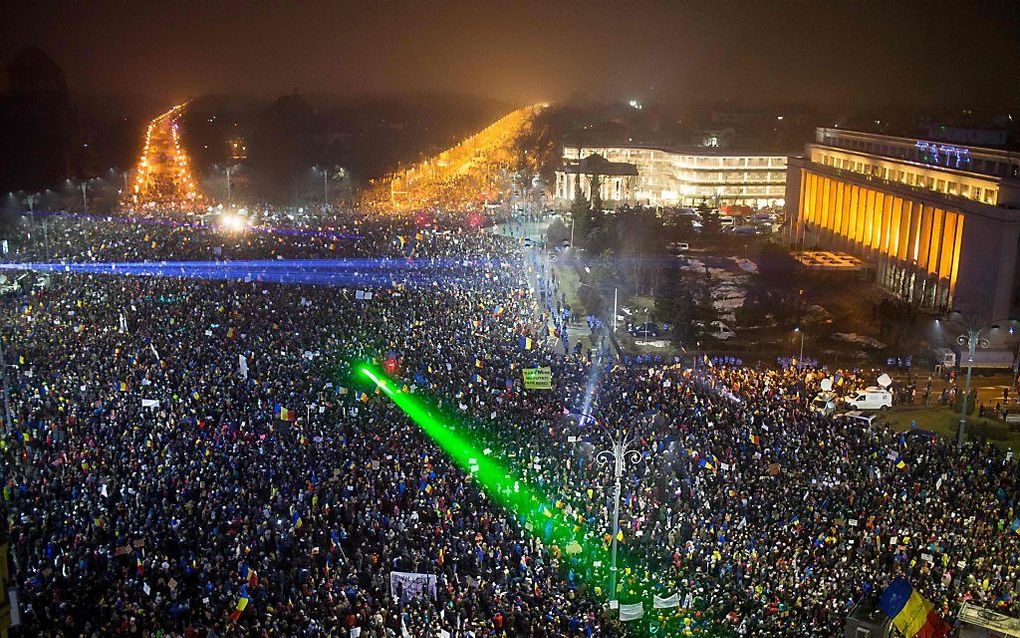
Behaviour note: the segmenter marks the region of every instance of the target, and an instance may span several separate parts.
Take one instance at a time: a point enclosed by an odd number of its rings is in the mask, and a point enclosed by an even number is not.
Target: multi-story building
[[[578,163],[595,154],[613,165],[633,165],[637,172],[617,198],[615,189],[602,202],[607,208],[631,203],[652,206],[694,206],[705,201],[711,205],[740,204],[754,207],[781,206],[784,201],[787,157],[773,153],[744,152],[726,148],[693,147],[685,149],[673,149],[643,146],[567,146],[563,152],[563,166],[556,174],[554,201],[558,206],[567,207],[574,198],[579,178],[582,192],[590,201],[590,180],[576,168]]]
[[[792,245],[804,248],[819,246],[847,251],[872,263],[879,283],[901,297],[935,312],[955,307],[987,321],[1014,315],[1018,299],[1018,242],[1020,238],[1020,187],[1020,155],[1009,151],[819,127],[814,142],[806,144],[803,155],[790,158],[786,187]]]

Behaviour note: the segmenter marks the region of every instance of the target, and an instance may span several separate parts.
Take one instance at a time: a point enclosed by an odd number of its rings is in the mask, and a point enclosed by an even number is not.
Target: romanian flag
[[[295,530],[300,529],[303,525],[303,521],[301,517],[300,512],[295,512],[292,519],[292,525]]]
[[[120,391],[124,392],[128,391],[128,386],[127,382],[121,382],[119,383]]]
[[[472,377],[472,381],[475,383],[480,384],[484,383],[484,379],[478,374],[474,374]]]
[[[236,328],[230,327],[228,329],[226,334],[227,338],[233,339],[236,338],[237,333]]]
[[[531,350],[533,346],[532,338],[524,336],[520,338],[520,345],[523,349],[527,350]]]
[[[494,311],[494,317],[498,317],[502,316],[505,311],[505,308],[501,305],[497,305]]]
[[[366,392],[362,392],[360,399],[363,403],[367,403],[369,401],[369,397]]]
[[[283,421],[296,421],[296,416],[295,412],[284,407],[280,404],[276,404],[276,413],[279,418]]]
[[[247,585],[242,585],[239,599],[235,605],[235,609],[230,613],[230,622],[236,622],[248,604],[249,600]]]
[[[482,369],[484,365],[483,361],[479,358],[476,358],[475,364],[475,368]]]
[[[1020,517],[1013,519],[1010,528],[1014,533],[1020,534]]]
[[[716,471],[716,467],[711,462],[704,458],[699,460],[699,466],[714,472]]]
[[[339,540],[336,532],[331,530],[330,535],[330,552],[334,552],[339,545]]]
[[[887,588],[880,598],[880,607],[885,614],[892,619],[894,626],[907,638],[943,638],[950,633],[950,627],[936,612],[931,603],[922,597],[905,578],[896,578]]]
[[[754,434],[750,434],[749,436],[749,440],[752,444],[756,445],[760,445],[760,440],[758,436]]]

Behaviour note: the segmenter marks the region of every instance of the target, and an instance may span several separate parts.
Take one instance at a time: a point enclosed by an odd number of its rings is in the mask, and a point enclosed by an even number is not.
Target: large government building
[[[590,201],[593,176],[597,176],[602,203],[607,209],[626,204],[656,206],[694,206],[703,202],[713,205],[737,204],[755,207],[780,206],[784,204],[787,157],[781,154],[742,152],[726,148],[698,147],[674,149],[636,146],[576,146],[564,148],[562,167],[557,171],[554,198],[555,205],[566,207],[573,201],[579,180],[582,193]]]
[[[987,322],[1016,315],[1018,304],[1018,243],[1020,239],[1020,155],[1003,150],[819,127],[815,141],[806,145],[803,155],[790,158],[786,183],[786,198],[792,246],[803,249],[820,247],[852,253],[872,265],[878,282],[897,295],[935,312],[956,308]]]

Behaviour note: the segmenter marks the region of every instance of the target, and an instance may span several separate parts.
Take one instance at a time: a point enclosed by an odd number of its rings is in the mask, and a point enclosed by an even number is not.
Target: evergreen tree
[[[711,208],[707,203],[703,202],[698,207],[698,211],[702,219],[703,229],[703,234],[707,237],[717,237],[721,232],[721,224],[719,218],[718,210]]]
[[[580,185],[581,175],[578,173],[576,184],[574,198],[571,208],[571,212],[573,228],[572,234],[574,243],[579,246],[584,246],[586,243],[586,238],[592,227],[592,212],[588,202],[584,195]]]

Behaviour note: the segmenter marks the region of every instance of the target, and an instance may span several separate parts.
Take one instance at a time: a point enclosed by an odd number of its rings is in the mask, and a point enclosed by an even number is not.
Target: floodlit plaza
[[[801,638],[974,638],[1020,636],[1020,159],[1019,94],[1004,81],[1019,59],[1016,12],[1007,3],[862,5],[847,3],[405,3],[193,4],[155,1],[134,6],[67,3],[0,8],[13,37],[0,46],[0,468],[0,638],[118,637],[185,638]],[[939,52],[917,27],[922,10],[934,32],[960,34]],[[853,60],[839,50],[833,31],[855,35]],[[866,86],[859,68],[879,69]]]

